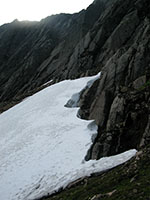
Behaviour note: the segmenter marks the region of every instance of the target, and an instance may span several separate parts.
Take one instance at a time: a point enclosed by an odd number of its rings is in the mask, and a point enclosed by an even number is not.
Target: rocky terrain
[[[99,50],[96,58],[98,65],[102,66],[102,72],[101,79],[93,84],[93,88],[88,90],[82,100],[81,107],[79,113],[81,117],[89,119],[95,119],[99,127],[99,134],[95,141],[88,158],[97,159],[103,156],[111,155],[125,151],[127,149],[134,148],[138,149],[145,145],[149,140],[149,103],[150,99],[149,94],[149,43],[149,29],[150,31],[149,16],[146,9],[150,6],[149,1],[122,1],[118,1],[110,7],[111,11],[115,16],[114,20],[121,18],[119,11],[117,12],[118,7],[121,13],[126,12],[121,21],[113,31],[105,43]],[[111,13],[107,10],[106,14],[99,19],[105,21],[99,30],[102,30]],[[90,101],[87,101],[89,97]]]
[[[69,78],[77,77],[81,76],[81,72],[76,73],[72,67],[77,64],[76,71],[81,67],[77,63],[76,56],[75,52],[78,53],[78,43],[80,46],[80,41],[92,27],[97,20],[108,3],[104,1],[96,1],[93,5],[89,6],[87,10],[83,10],[79,13],[73,14],[61,14],[48,17],[40,22],[20,22],[16,20],[10,24],[6,24],[0,27],[0,66],[0,100],[3,102],[2,107],[10,102],[15,101],[24,97],[23,94],[26,94],[45,83],[51,80],[57,81]],[[84,75],[86,70],[81,70]],[[76,47],[77,51],[75,51]]]
[[[66,79],[72,79],[88,75],[92,75],[102,71],[100,79],[96,80],[91,87],[84,90],[80,96],[78,116],[84,119],[94,119],[98,127],[98,134],[93,144],[86,157],[86,160],[93,159],[98,159],[104,156],[114,155],[134,148],[142,152],[140,156],[117,168],[101,176],[85,179],[72,187],[59,194],[47,199],[90,199],[94,200],[103,199],[150,199],[150,194],[148,188],[145,184],[150,182],[149,176],[145,175],[149,173],[149,152],[150,128],[150,54],[150,4],[149,0],[96,0],[87,9],[73,15],[67,14],[62,14],[49,17],[39,22],[19,22],[15,20],[13,23],[4,25],[0,27],[0,103],[1,112],[22,99],[27,96],[42,88],[44,83],[53,80],[53,83]]]

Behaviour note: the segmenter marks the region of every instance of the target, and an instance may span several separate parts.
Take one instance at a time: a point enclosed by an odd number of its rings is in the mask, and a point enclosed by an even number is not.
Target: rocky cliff
[[[87,75],[92,75],[102,71],[100,79],[96,80],[91,87],[82,92],[79,103],[80,109],[78,115],[84,119],[94,119],[98,126],[98,134],[93,145],[87,154],[86,159],[99,159],[100,157],[112,155],[134,148],[138,150],[144,149],[144,155],[145,157],[150,138],[150,58],[149,54],[150,50],[150,4],[149,0],[96,0],[87,9],[73,15],[67,14],[62,14],[46,18],[39,22],[22,22],[14,21],[13,23],[0,26],[0,92],[1,108],[18,98],[20,100],[31,91],[40,87],[49,80],[56,82],[64,79],[75,78]],[[87,195],[84,199],[88,199]]]
[[[10,24],[6,24],[0,27],[0,90],[0,98],[1,102],[7,102],[14,100],[19,96],[32,90],[52,79],[56,82],[63,79],[81,76],[81,71],[77,72],[81,65],[78,65],[76,59],[78,52],[78,45],[81,45],[80,42],[85,36],[87,32],[91,29],[101,14],[105,9],[109,3],[103,0],[99,1],[96,1],[85,10],[83,10],[79,13],[73,14],[61,14],[48,17],[40,22],[20,22],[16,20]],[[81,70],[84,75],[86,70]]]
[[[97,159],[103,156],[111,155],[122,152],[128,149],[134,148],[138,149],[144,145],[149,141],[149,103],[150,99],[149,94],[149,73],[150,67],[149,63],[150,59],[149,54],[149,47],[150,37],[149,33],[150,29],[149,14],[148,10],[150,7],[149,1],[123,1],[119,0],[110,6],[98,20],[97,27],[99,27],[99,32],[96,32],[94,39],[91,41],[91,45],[96,43],[92,42],[98,40],[98,43],[104,42],[94,49],[95,55],[95,64],[97,68],[102,69],[102,74],[100,79],[95,82],[92,88],[88,90],[83,98],[79,113],[82,118],[95,119],[99,127],[98,135],[92,148],[90,153],[89,158]],[[109,27],[107,32],[105,32],[106,27]],[[114,25],[109,24],[110,22]]]

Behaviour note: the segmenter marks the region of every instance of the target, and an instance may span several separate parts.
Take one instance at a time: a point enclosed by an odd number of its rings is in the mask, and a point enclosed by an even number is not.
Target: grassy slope
[[[90,178],[86,178],[81,181],[77,185],[63,191],[57,194],[50,197],[44,198],[41,200],[98,200],[102,200],[100,199],[109,200],[150,200],[150,147],[146,147],[148,148],[143,149],[141,153],[126,163],[107,172],[99,176],[95,176]],[[98,198],[93,198],[96,194]]]

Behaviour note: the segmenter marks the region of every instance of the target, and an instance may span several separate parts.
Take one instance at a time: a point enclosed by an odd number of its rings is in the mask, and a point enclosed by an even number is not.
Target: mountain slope
[[[86,10],[73,15],[66,15],[62,14],[48,18],[38,23],[24,24],[23,31],[19,33],[20,29],[14,32],[7,31],[17,23],[16,21],[11,24],[0,27],[0,36],[5,42],[1,42],[0,79],[0,91],[1,109],[5,105],[9,106],[10,102],[14,104],[30,94],[34,93],[33,89],[40,90],[44,83],[48,81],[53,80],[50,84],[58,82],[65,79],[73,79],[79,77],[96,74],[101,71],[101,77],[94,82],[90,88],[85,88],[80,94],[80,98],[77,105],[81,107],[77,114],[83,119],[95,120],[98,127],[98,134],[93,144],[86,157],[86,160],[94,159],[98,159],[105,156],[110,156],[135,148],[139,151],[142,149],[144,156],[138,164],[141,181],[141,196],[143,193],[143,199],[147,200],[147,187],[145,191],[144,178],[148,183],[149,177],[145,178],[145,173],[149,171],[148,161],[150,134],[150,60],[149,51],[150,53],[150,4],[149,0],[108,0],[95,0],[91,6]],[[132,199],[131,194],[133,194],[135,199],[138,195],[131,192],[129,196],[124,182],[120,191],[124,191],[124,195],[120,197],[116,196],[111,198]],[[98,193],[95,184],[92,189],[92,193],[84,196],[85,200],[91,198]],[[9,42],[17,32],[24,38],[20,41],[18,36],[13,42]],[[77,199],[76,194],[80,195],[75,188],[70,199]],[[126,169],[124,165],[121,169],[123,173],[122,177],[125,177]],[[117,175],[117,180],[116,187],[119,188],[119,175]],[[130,175],[127,177],[127,183],[131,182]],[[82,183],[78,188],[83,192]],[[129,167],[134,165],[134,161],[129,163]],[[7,44],[5,34],[9,39]],[[138,175],[138,171],[135,175],[135,180]],[[51,26],[54,27],[52,35]],[[7,46],[7,52],[3,51]],[[145,165],[144,171],[141,165]],[[112,183],[111,189],[115,189]],[[113,174],[108,174],[108,178]],[[105,195],[103,199],[108,199]],[[63,195],[61,198],[67,198]],[[11,53],[7,55],[11,49]],[[19,27],[22,26],[19,22]],[[30,49],[30,43],[32,44]]]
[[[58,80],[59,79],[61,80],[72,77],[71,76],[62,71],[65,70],[65,66],[69,61],[72,54],[78,42],[82,39],[102,13],[108,3],[106,4],[104,0],[94,1],[94,4],[90,5],[87,9],[80,12],[72,15],[68,14],[63,14],[51,16],[44,19],[40,22],[19,22],[16,20],[12,23],[4,25],[0,27],[0,38],[1,40],[0,47],[0,98],[1,102],[7,101],[12,101],[12,98],[16,99],[15,98],[39,86],[52,79]],[[76,77],[82,74],[80,72]]]
[[[96,53],[97,65],[103,66],[102,71],[101,79],[97,81],[91,90],[87,91],[85,98],[82,102],[80,113],[81,117],[91,119],[95,119],[99,128],[99,134],[91,151],[90,158],[99,158],[102,156],[111,155],[122,152],[128,149],[133,148],[139,149],[149,141],[149,83],[150,59],[149,54],[150,34],[149,36],[150,27],[149,14],[147,10],[150,6],[149,1],[122,1],[118,1],[112,6],[111,11],[112,19],[120,19],[120,21],[103,45]],[[101,33],[107,21],[109,22],[110,10],[106,10],[106,14],[101,19],[99,24],[105,22],[100,29]],[[119,18],[119,11],[121,11],[121,18]],[[89,97],[91,101],[87,101]]]
[[[122,165],[104,173],[101,175],[93,176],[89,178],[86,177],[82,179],[75,182],[66,189],[55,194],[50,197],[41,198],[40,200],[77,200],[75,199],[82,200],[138,200],[148,200],[150,192],[149,186],[150,178],[149,172],[150,168],[150,148],[147,147],[134,158]]]
[[[66,199],[67,197],[71,200],[76,198],[97,200],[102,199],[141,199],[145,200],[149,198],[149,189],[145,183],[149,183],[149,176],[146,176],[149,170],[149,149],[150,133],[150,109],[150,56],[149,58],[150,46],[150,16],[148,11],[150,7],[150,2],[146,0],[130,1],[126,1],[118,0],[103,13],[91,31],[87,34],[89,38],[88,48],[83,56],[87,63],[91,60],[87,59],[90,54],[92,58],[92,64],[93,70],[102,70],[101,80],[97,80],[90,89],[85,90],[80,99],[80,109],[78,115],[84,119],[95,119],[98,126],[98,135],[93,145],[86,158],[87,159],[98,159],[104,156],[113,155],[124,151],[131,148],[135,148],[143,152],[140,157],[135,162],[134,160],[128,164],[116,169],[106,175],[105,182],[102,176],[93,179],[92,184],[88,178],[86,183],[83,187],[84,180],[79,185],[48,199]],[[111,197],[107,193],[117,190]]]
[[[84,176],[88,176],[92,173],[104,171],[123,163],[135,155],[136,151],[135,150],[131,150],[123,154],[108,158],[104,158],[98,161],[93,161],[85,162],[84,158],[88,150],[92,143],[92,139],[97,132],[97,127],[93,121],[87,121],[76,118],[77,108],[66,108],[64,105],[73,93],[79,92],[86,83],[94,77],[87,77],[71,81],[69,80],[58,83],[45,89],[22,102],[6,112],[0,115],[0,186],[0,198],[7,200],[29,200],[41,197],[53,193],[73,181]]]

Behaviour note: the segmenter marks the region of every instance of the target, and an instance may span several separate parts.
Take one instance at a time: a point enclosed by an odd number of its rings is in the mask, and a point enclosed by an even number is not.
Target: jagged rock
[[[150,139],[149,130],[150,125],[149,116],[149,98],[150,93],[148,92],[146,88],[141,91],[136,90],[133,92],[134,88],[131,88],[126,91],[122,93],[118,92],[118,95],[114,99],[109,110],[109,116],[108,114],[107,119],[104,117],[106,121],[105,125],[101,126],[101,123],[99,123],[98,135],[94,142],[93,146],[92,146],[89,154],[89,158],[96,159],[103,156],[113,155],[124,151],[128,149],[136,148],[138,149],[143,146],[149,143],[149,137]],[[103,113],[102,112],[102,116],[105,116]]]
[[[89,68],[91,68],[92,62],[91,57],[88,53],[88,57],[81,55],[87,47],[90,39],[87,34],[97,20],[111,1],[97,0],[86,9],[74,14],[66,14],[54,15],[46,18],[39,22],[23,22],[15,21],[9,24],[6,24],[0,27],[0,39],[1,37],[0,49],[0,101],[11,102],[13,97],[14,99],[40,86],[46,82],[52,79],[56,82],[65,79],[72,78],[76,78],[84,75]],[[84,65],[82,70],[82,65]]]
[[[112,10],[122,3],[120,10],[124,8],[122,17],[116,22],[112,32],[109,32],[109,36],[107,40],[103,40],[96,55],[96,60],[99,65],[103,66],[102,71],[102,75],[94,95],[92,103],[88,106],[88,110],[90,110],[89,119],[95,119],[97,124],[99,127],[99,133],[91,149],[91,153],[90,154],[92,159],[97,159],[103,156],[111,155],[122,152],[131,148],[138,148],[149,141],[149,99],[149,70],[149,64],[150,60],[148,55],[149,49],[149,43],[150,39],[149,35],[150,27],[149,15],[147,11],[147,7],[150,7],[150,3],[145,0],[144,2],[140,1],[125,2],[120,0],[112,5],[111,15],[120,15],[120,13]],[[104,29],[109,18],[108,9],[104,15],[100,18],[98,23],[101,24],[105,17],[105,20],[98,34],[102,34],[102,28]],[[126,8],[127,4],[130,8],[130,11]],[[80,111],[82,113],[82,106]],[[147,134],[146,140],[144,139]]]
[[[106,131],[108,132],[114,129],[116,124],[117,122],[117,124],[121,122],[123,118],[124,114],[124,101],[125,101],[123,97],[120,97],[116,96],[111,106],[111,107],[107,123],[106,127]]]
[[[140,77],[133,82],[133,88],[136,89],[140,89],[146,82],[146,76],[142,76]]]
[[[147,146],[145,150],[140,151],[133,160],[119,167],[120,170],[115,172],[118,181],[114,181],[114,175],[113,170],[109,183],[112,182],[111,193],[102,194],[98,191],[99,195],[94,196],[95,192],[92,191],[93,200],[105,198],[109,199],[111,195],[120,192],[120,181],[123,185],[126,176],[129,180],[129,184],[134,184],[131,190],[130,186],[127,195],[119,193],[122,199],[132,199],[134,194],[138,199],[143,199],[142,192],[150,194],[144,189],[139,196],[137,188],[141,189],[141,185],[146,182],[144,178],[139,183],[139,170],[143,173],[143,166],[147,166],[146,177],[149,170],[149,161],[150,149],[148,147],[150,140],[150,58],[149,54],[150,50],[150,0],[96,0],[88,9],[72,15],[66,14],[62,14],[49,17],[43,20],[39,23],[35,22],[30,23],[26,22],[21,23],[15,20],[14,22],[0,27],[0,99],[2,108],[11,106],[18,102],[28,95],[38,91],[38,88],[43,88],[44,83],[51,80],[55,83],[65,79],[71,79],[94,74],[102,71],[100,78],[91,83],[84,90],[73,96],[66,106],[71,107],[81,106],[77,115],[84,119],[94,119],[98,127],[98,134],[92,138],[93,144],[89,150],[85,159],[98,159],[104,156],[108,156],[120,153],[133,148],[140,149]],[[83,180],[78,180],[68,186],[70,188],[75,187],[81,181],[81,185],[88,186],[87,181]],[[113,191],[114,184],[119,183],[119,191]],[[107,176],[106,181],[104,187],[108,187],[108,177]],[[96,128],[95,124],[90,124],[90,128]],[[103,180],[103,176],[99,185],[103,186]],[[87,194],[87,190],[83,189],[82,191]],[[75,194],[71,190],[71,195]],[[82,194],[80,190],[78,194]],[[89,199],[86,195],[85,199]]]

